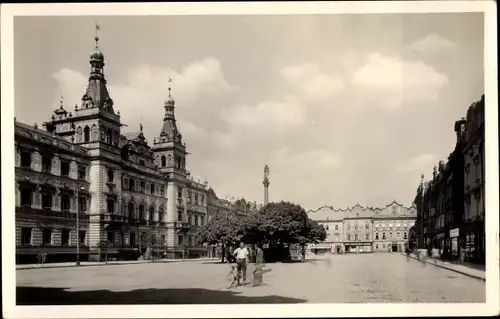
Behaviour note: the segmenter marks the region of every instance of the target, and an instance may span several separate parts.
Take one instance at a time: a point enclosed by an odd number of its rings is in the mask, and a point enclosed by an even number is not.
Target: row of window
[[[203,226],[205,221],[204,222],[204,217],[199,215],[188,215],[188,222],[190,225],[199,226]]]
[[[34,245],[33,240],[33,228],[27,227],[23,227],[21,230],[21,245]],[[51,229],[45,228],[42,231],[42,245],[53,245],[54,243],[55,232]],[[68,246],[70,239],[70,230],[66,229],[62,229],[60,235],[60,246]],[[81,245],[85,244],[86,235],[86,231],[79,231],[79,240]]]
[[[383,231],[381,239],[383,240],[387,240],[385,231],[384,233]],[[402,239],[407,239],[408,234],[407,232],[403,232],[403,237]],[[401,234],[402,233],[398,232],[396,234],[396,238],[399,239],[401,239]],[[375,240],[379,240],[380,238],[379,233],[376,233],[375,236]],[[391,238],[393,237],[393,233],[391,231],[389,234],[389,238]]]
[[[359,238],[358,234],[356,234],[352,237],[350,236],[352,235],[347,235],[347,240],[350,241],[351,241],[351,238],[355,238],[353,239],[356,241],[360,240],[360,236]],[[369,234],[366,234],[365,237],[366,240],[369,240],[370,237]]]
[[[139,181],[133,178],[129,178],[125,177],[123,179],[123,189],[127,189],[131,191],[140,192],[145,194],[158,195],[158,191],[160,196],[165,196],[165,187],[161,184],[157,189],[157,185],[154,183],[147,183],[144,181]]]
[[[30,169],[32,164],[32,156],[31,152],[27,151],[20,151],[21,159],[20,166],[23,168]],[[42,154],[42,172],[47,173],[51,173],[52,169],[52,156],[48,154]],[[70,161],[60,160],[60,175],[65,177],[69,177],[70,171]],[[78,171],[77,178],[83,180],[87,180],[87,172],[86,166],[78,165]]]
[[[194,198],[192,192],[189,191],[188,194],[188,198],[187,200],[188,204],[203,205],[205,204],[205,196],[202,194],[198,195],[197,193],[194,193]]]
[[[42,188],[41,193],[41,207],[47,209],[53,209],[53,196],[56,190]],[[24,187],[20,189],[20,198],[21,206],[27,206],[31,207],[33,203],[33,199],[34,191],[29,187]],[[67,193],[61,193],[61,210],[65,211],[69,211],[71,208],[71,197],[75,197]],[[87,198],[83,196],[79,196],[78,200],[78,204],[79,212],[87,212]]]
[[[130,202],[127,206],[127,216],[132,217],[136,216],[135,208],[134,204]],[[143,220],[145,220],[146,215],[145,214],[145,206],[141,204],[141,205],[138,206],[138,219]],[[154,215],[155,217],[155,213],[154,206],[151,206],[148,211],[149,215],[148,216],[148,220],[153,221],[155,220]],[[161,207],[159,208],[158,209],[158,221],[159,221],[163,222],[165,217],[164,209]]]
[[[401,224],[398,223],[394,226],[397,228],[401,227]],[[369,229],[369,223],[365,224],[365,229]],[[348,224],[347,227],[348,230],[351,230],[351,225]],[[388,228],[390,228],[394,227],[393,226],[393,224],[388,224]],[[337,230],[339,229],[339,225],[335,225],[335,230]],[[329,230],[329,226],[327,224],[324,229]],[[354,225],[354,229],[356,230],[358,229],[358,225]],[[381,225],[382,225],[382,228],[387,228],[384,224],[380,224]],[[377,223],[375,226],[375,228],[379,228],[379,223],[378,225]],[[405,223],[404,222],[403,227],[407,227],[407,224]],[[360,226],[359,228],[361,228]]]

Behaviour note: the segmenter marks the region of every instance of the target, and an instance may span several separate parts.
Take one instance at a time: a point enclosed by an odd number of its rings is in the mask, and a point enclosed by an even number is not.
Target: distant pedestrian
[[[465,250],[462,246],[462,249],[460,251],[460,264],[463,264],[465,260]]]

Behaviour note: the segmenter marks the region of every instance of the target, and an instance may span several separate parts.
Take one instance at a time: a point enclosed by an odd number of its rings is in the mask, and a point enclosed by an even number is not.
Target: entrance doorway
[[[398,245],[396,244],[392,244],[392,252],[398,252]]]

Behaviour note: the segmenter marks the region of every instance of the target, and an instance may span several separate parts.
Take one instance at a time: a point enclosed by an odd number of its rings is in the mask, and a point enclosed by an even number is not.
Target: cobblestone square
[[[228,290],[226,278],[230,266],[212,261],[195,261],[68,268],[17,270],[17,304],[202,304],[267,303],[416,303],[421,302],[438,303],[457,302],[478,303],[485,302],[485,282],[430,265],[395,253],[375,253],[371,254],[332,255],[319,260],[308,260],[304,262],[267,264],[267,271],[264,275],[264,286],[254,287],[247,285]],[[249,265],[248,278],[250,282],[253,265]]]

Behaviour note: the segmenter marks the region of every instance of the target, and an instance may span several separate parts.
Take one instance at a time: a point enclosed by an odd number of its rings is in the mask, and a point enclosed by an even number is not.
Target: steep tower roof
[[[82,108],[100,108],[114,114],[113,101],[110,97],[106,84],[107,84],[103,71],[104,65],[104,56],[99,47],[99,37],[97,33],[100,28],[99,25],[96,25],[95,48],[90,54],[90,60],[91,70],[88,83],[85,94],[82,97]]]
[[[168,87],[169,92],[168,99],[164,102],[165,113],[163,121],[162,129],[159,136],[159,140],[163,142],[163,141],[167,141],[182,142],[182,136],[179,131],[176,124],[175,111],[175,102],[171,95],[171,88],[170,84],[173,80],[169,79],[169,89]]]

